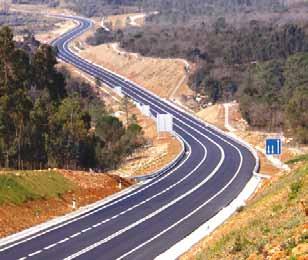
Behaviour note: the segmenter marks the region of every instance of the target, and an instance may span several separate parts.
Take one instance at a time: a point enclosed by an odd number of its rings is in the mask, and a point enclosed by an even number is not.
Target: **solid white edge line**
[[[246,144],[245,147],[247,147]],[[249,150],[251,150],[250,148]],[[256,161],[258,161],[257,159]],[[225,134],[224,133],[224,135],[225,135]],[[253,152],[253,154],[254,154],[254,153]],[[257,162],[257,164],[258,164],[258,163]],[[256,165],[256,167],[257,167],[257,166]],[[247,183],[247,185],[248,185],[248,184]]]
[[[160,195],[165,193],[181,183],[191,175],[194,173],[192,171],[191,173],[187,175],[183,178],[181,179],[177,182],[165,189],[160,192],[155,194],[147,199],[117,214],[112,217],[101,222],[93,226],[97,226],[104,224],[134,209],[150,201]],[[199,167],[204,161],[207,157],[207,151],[205,146],[195,137],[191,135],[191,137],[201,144],[200,145],[204,148],[204,156],[202,160],[196,168],[195,166],[195,170],[199,168]],[[189,159],[190,155],[182,162],[182,163],[170,171],[169,175],[183,165]],[[82,233],[84,233],[93,228],[94,227],[92,226],[88,228],[81,231],[82,232],[77,233],[78,235]],[[69,238],[61,240],[53,244],[59,244],[63,243],[68,240],[69,240]],[[189,154],[191,154],[191,148],[189,144],[185,144],[189,147]],[[77,236],[75,233],[74,235],[70,236],[70,238]]]
[[[155,260],[166,260],[164,259],[173,260],[178,259],[182,255],[190,249],[197,243],[204,238],[210,234],[217,228],[221,225],[230,217],[234,214],[239,207],[245,205],[245,201],[254,193],[261,183],[261,179],[253,175],[237,198],[232,201],[228,206],[224,208],[213,217],[207,221],[189,235],[182,240],[177,243],[166,251],[156,257]]]
[[[145,217],[140,219],[124,228],[124,229],[120,230],[113,234],[87,247],[65,258],[64,260],[71,260],[76,258],[80,256],[111,240],[118,236],[139,225],[147,220],[152,218],[157,215],[169,208],[176,203],[187,197],[206,183],[215,175],[220,168],[223,162],[224,162],[225,156],[223,149],[218,145],[222,155],[219,163],[218,164],[210,174],[204,180],[194,187],[180,196],[165,205],[157,210],[149,214]],[[201,164],[202,166],[203,161],[201,161],[194,169],[192,172],[196,171],[200,166]],[[240,163],[239,169],[241,168],[241,164]]]
[[[54,228],[43,233],[44,234],[55,229],[62,227],[63,226],[55,227],[54,226],[60,223],[69,220],[73,220],[67,224],[73,222],[75,217],[77,217],[105,204],[106,204],[112,200],[120,197],[126,193],[128,193],[144,185],[137,184],[124,190],[120,192],[95,203],[86,206],[81,208],[77,211],[58,217],[55,219],[48,221],[44,223],[30,228],[9,236],[4,238],[0,239],[0,247],[7,245],[5,244],[13,243],[16,241],[32,235],[36,233],[49,228]],[[0,252],[4,251],[16,245],[27,241],[36,237],[35,236],[30,238],[9,246],[5,248],[0,249]],[[184,153],[184,148],[183,141],[182,139],[181,144],[182,148],[181,153]],[[171,162],[170,164],[166,166],[162,170],[169,167],[175,162]],[[70,33],[70,31],[61,36],[62,37]],[[182,156],[180,153],[178,157]],[[176,138],[179,138],[178,134]],[[69,18],[63,18],[66,19],[71,19]],[[152,186],[150,185],[145,188]],[[42,235],[41,233],[37,236]],[[75,29],[79,27],[77,26]],[[177,159],[179,158],[175,158],[175,160]],[[78,219],[74,220],[77,221]]]
[[[20,232],[7,237],[0,240],[3,244],[2,247],[9,243],[13,243],[6,247],[0,249],[0,252],[4,251],[10,248],[52,231],[79,220],[84,218],[97,212],[103,209],[113,205],[137,194],[161,181],[166,178],[177,168],[173,168],[170,172],[166,174],[147,185],[145,185],[149,182],[144,182],[141,184],[137,184],[122,191],[93,204],[87,206],[79,209],[79,210],[64,216],[58,217],[55,219],[39,225]],[[44,230],[43,232],[32,236],[30,236],[36,233],[41,231]],[[182,152],[184,152],[184,145],[182,142]],[[112,201],[112,200],[116,200],[110,204],[105,206],[108,203]],[[141,187],[141,189],[134,192],[134,190]],[[19,241],[15,243],[14,242],[20,239],[24,239],[24,240]],[[63,221],[68,221],[68,222],[61,225]],[[189,155],[183,163],[190,157],[190,152]],[[127,195],[125,194],[130,192],[134,193]],[[179,166],[183,164],[181,163]]]
[[[219,129],[221,131],[217,131],[219,132],[226,136],[227,136],[232,139],[236,142],[243,145],[245,147],[252,153],[256,160],[255,173],[254,173],[255,175],[257,171],[259,166],[259,159],[254,149],[252,149],[250,145],[244,142],[236,136],[229,134],[224,133]],[[255,187],[255,189],[250,189],[250,190],[247,188],[246,187],[251,187],[250,182],[253,182],[254,179],[257,179],[259,184],[261,182],[257,175],[255,178],[253,175],[252,177],[245,187],[243,192],[246,192],[251,195],[258,186],[259,185],[258,183]],[[180,110],[180,111],[185,112],[180,108],[176,106],[176,105],[172,103],[173,107],[174,106]],[[209,126],[213,129],[218,130],[216,127],[209,124]],[[191,116],[199,121],[200,121],[200,119],[193,116]],[[236,203],[236,202],[238,198],[236,198],[234,203]],[[218,212],[217,216],[221,215]],[[182,243],[181,242],[179,247],[181,247]],[[121,78],[123,78],[123,76],[119,75]],[[167,101],[167,103],[171,103],[172,102]],[[132,84],[138,85],[133,82]],[[186,243],[189,240],[185,240]],[[142,87],[138,86],[139,87],[142,89]],[[102,67],[100,66],[98,65],[98,67]],[[74,53],[77,55],[79,54]],[[103,68],[106,70],[108,69]]]

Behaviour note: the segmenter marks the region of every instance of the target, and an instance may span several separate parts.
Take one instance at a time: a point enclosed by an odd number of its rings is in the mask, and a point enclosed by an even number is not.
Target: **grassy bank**
[[[308,255],[308,226],[304,208],[308,202],[308,163],[302,157],[293,162],[304,161],[301,166],[288,175],[283,177],[278,181],[274,183],[267,189],[257,195],[249,205],[243,208],[221,227],[210,236],[206,238],[195,247],[193,251],[183,256],[182,259],[287,259],[307,259]],[[302,201],[306,204],[304,207]]]
[[[39,199],[46,199],[58,197],[71,190],[75,187],[73,184],[61,174],[55,171],[9,171],[0,173],[0,205],[7,204],[14,204],[18,205],[28,201],[31,201]]]

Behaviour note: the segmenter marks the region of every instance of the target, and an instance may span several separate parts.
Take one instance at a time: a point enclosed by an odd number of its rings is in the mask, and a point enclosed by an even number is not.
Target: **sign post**
[[[282,142],[280,138],[271,138],[266,140],[266,154],[269,155],[281,155],[282,151]]]

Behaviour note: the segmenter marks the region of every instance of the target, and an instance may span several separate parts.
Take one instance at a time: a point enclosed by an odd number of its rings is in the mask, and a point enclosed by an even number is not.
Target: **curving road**
[[[174,117],[174,130],[184,141],[186,148],[186,155],[172,170],[139,186],[131,191],[100,206],[67,221],[10,243],[0,247],[0,259],[8,260],[13,259],[104,259],[153,259],[185,237],[227,205],[240,193],[258,166],[256,159],[249,149],[214,128],[204,124],[188,114],[176,108],[153,94],[113,73],[82,59],[71,52],[68,46],[69,42],[91,27],[91,21],[80,17],[67,17],[75,20],[80,23],[76,28],[63,35],[52,44],[58,48],[58,58],[73,65],[86,73],[99,79],[110,87],[121,86],[124,94],[141,103],[150,105],[153,114],[162,113],[171,113]]]

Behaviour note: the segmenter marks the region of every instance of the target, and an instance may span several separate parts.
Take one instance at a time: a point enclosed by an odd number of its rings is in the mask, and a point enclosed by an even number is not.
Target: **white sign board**
[[[120,96],[123,97],[124,95],[122,93],[122,88],[118,86],[116,87],[114,87],[114,91]]]
[[[160,132],[168,132],[172,133],[173,131],[173,116],[170,114],[158,114],[157,117],[157,131]]]
[[[140,109],[143,115],[144,115],[148,117],[150,117],[151,116],[150,107],[149,105],[142,105]]]

